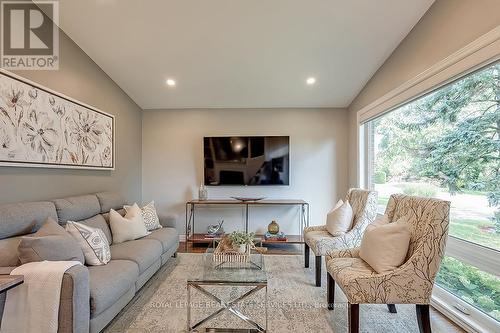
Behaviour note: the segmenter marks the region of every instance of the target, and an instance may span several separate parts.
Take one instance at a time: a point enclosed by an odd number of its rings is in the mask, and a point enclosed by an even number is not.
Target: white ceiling
[[[433,0],[179,0],[60,0],[60,26],[142,109],[163,108],[250,108],[273,107],[346,107],[431,5]],[[177,82],[176,88],[168,88],[164,81],[173,77]],[[312,75],[318,80],[314,86],[307,86],[304,81]]]

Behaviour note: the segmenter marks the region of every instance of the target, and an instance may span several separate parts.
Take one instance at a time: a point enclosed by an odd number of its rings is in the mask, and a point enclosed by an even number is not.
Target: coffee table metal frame
[[[187,328],[188,332],[196,332],[196,328],[210,320],[215,318],[223,313],[227,310],[253,327],[251,330],[245,329],[244,332],[266,332],[268,325],[267,318],[268,318],[267,295],[267,282],[243,282],[209,281],[211,282],[194,281],[188,280],[187,285]],[[265,289],[265,327],[260,326],[258,323],[234,307],[235,304],[259,291],[260,289]],[[213,300],[219,303],[222,307],[208,316],[191,325],[191,287],[199,291]],[[250,286],[254,287],[242,295],[233,300],[226,302],[204,288],[205,285],[238,286]],[[210,329],[210,332],[217,332],[217,328],[213,329]],[[227,329],[220,329],[227,332]]]
[[[217,317],[226,311],[230,312],[234,315],[252,326],[252,329],[223,329],[211,328],[210,332],[224,331],[239,332],[266,332],[268,327],[267,282],[263,258],[262,254],[252,254],[250,259],[246,266],[238,267],[225,267],[224,264],[234,264],[232,263],[216,263],[211,261],[218,240],[214,240],[212,245],[213,247],[208,249],[204,256],[203,269],[209,269],[207,277],[205,274],[202,278],[187,279],[187,328],[188,332],[196,332],[196,329],[208,321]],[[254,320],[237,309],[234,305],[263,289],[265,293],[264,301],[265,307],[265,327],[263,327]],[[193,288],[197,290],[219,304],[221,308],[204,318],[191,325],[191,314],[192,310],[191,303],[191,292]],[[213,293],[205,289],[204,286],[254,287],[235,299],[226,302]],[[225,272],[230,272],[239,269],[244,269],[252,271],[264,272],[264,278],[249,279],[248,281],[239,281],[230,275],[229,278],[209,277],[212,273]]]

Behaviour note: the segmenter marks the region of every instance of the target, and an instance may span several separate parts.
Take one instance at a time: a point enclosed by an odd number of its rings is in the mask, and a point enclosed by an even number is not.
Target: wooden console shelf
[[[247,232],[251,231],[249,227],[249,207],[254,206],[296,206],[300,207],[299,222],[300,235],[287,235],[287,241],[268,240],[264,240],[263,235],[260,235],[262,239],[262,244],[287,244],[299,244],[304,243],[303,236],[303,228],[309,226],[310,206],[309,208],[309,203],[303,200],[279,199],[274,199],[250,201],[241,201],[233,199],[223,199],[219,200],[191,200],[186,203],[186,233],[186,250],[189,243],[210,243],[214,238],[205,237],[205,234],[197,233],[195,231],[195,212],[197,206],[208,206],[217,205],[221,206],[228,205],[232,206],[236,205],[241,206],[245,209],[245,231]]]
[[[293,244],[303,244],[304,240],[302,236],[300,235],[286,235],[287,239],[286,241],[270,240],[266,240],[264,239],[264,235],[256,235],[256,238],[260,238],[262,242],[262,244],[282,244],[280,243],[286,244],[284,243]],[[210,243],[214,240],[220,240],[220,237],[206,237],[205,234],[195,234],[191,236],[190,236],[187,241],[193,243]]]

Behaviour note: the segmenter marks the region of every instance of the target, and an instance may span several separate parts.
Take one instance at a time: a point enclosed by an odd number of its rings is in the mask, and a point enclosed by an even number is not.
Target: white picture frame
[[[0,68],[0,167],[64,168],[69,169],[114,170],[116,157],[115,134],[116,129],[114,116],[101,110]]]

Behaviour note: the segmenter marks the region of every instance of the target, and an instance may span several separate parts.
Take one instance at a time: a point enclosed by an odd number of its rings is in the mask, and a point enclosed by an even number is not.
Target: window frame
[[[360,110],[356,113],[357,165],[357,186],[368,189],[372,183],[370,178],[373,173],[373,156],[370,141],[371,121],[400,107],[441,88],[451,83],[500,60],[500,26],[494,29],[430,68]],[[467,331],[474,331],[479,332],[500,330],[500,323],[486,314],[439,286],[435,284],[431,304]],[[448,239],[445,255],[450,256],[494,275],[500,276],[500,252],[450,235]],[[459,308],[465,309],[464,313]]]

